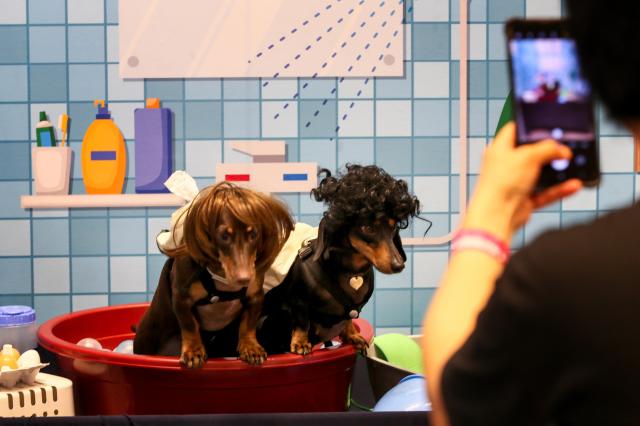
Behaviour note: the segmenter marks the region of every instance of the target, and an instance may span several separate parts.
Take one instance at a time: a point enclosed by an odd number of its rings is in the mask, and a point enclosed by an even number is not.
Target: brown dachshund
[[[309,241],[300,248],[298,255],[284,281],[267,293],[258,337],[270,353],[289,351],[303,355],[311,351],[313,344],[340,336],[343,342],[354,344],[359,351],[364,351],[368,345],[352,323],[372,295],[374,287],[374,268],[385,274],[397,273],[403,270],[406,257],[399,234],[400,230],[407,227],[409,219],[419,214],[419,200],[409,193],[406,181],[395,179],[377,166],[347,165],[347,173],[337,178],[325,170],[326,176],[312,193],[317,201],[323,201],[328,205],[319,226],[317,239]]]
[[[169,256],[162,271],[158,286],[150,306],[139,323],[134,341],[134,354],[180,355],[180,363],[189,368],[200,368],[209,356],[231,356],[238,354],[241,359],[251,364],[261,364],[266,358],[266,352],[256,339],[256,326],[264,300],[263,283],[265,273],[277,255],[293,227],[291,216],[283,203],[269,196],[224,182],[203,190],[186,210],[182,225],[183,235],[176,248],[166,251]]]

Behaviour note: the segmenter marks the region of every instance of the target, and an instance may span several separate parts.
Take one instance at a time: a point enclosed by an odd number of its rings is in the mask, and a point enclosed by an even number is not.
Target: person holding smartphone
[[[432,425],[640,425],[640,232],[640,204],[626,207],[582,226],[546,233],[510,257],[509,243],[515,231],[527,221],[534,210],[579,191],[584,181],[571,177],[540,189],[540,173],[548,164],[570,162],[575,156],[568,145],[549,139],[517,146],[516,124],[505,125],[486,152],[477,186],[453,246],[449,265],[425,317],[423,345],[426,376],[433,408]],[[640,63],[640,54],[634,48],[640,44],[640,2],[567,0],[569,30],[576,43],[582,69],[592,89],[611,115],[640,138],[640,79],[636,76]],[[558,99],[552,94],[544,94],[546,101]]]

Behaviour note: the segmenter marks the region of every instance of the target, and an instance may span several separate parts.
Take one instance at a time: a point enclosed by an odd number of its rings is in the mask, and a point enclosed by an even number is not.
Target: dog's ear
[[[325,230],[324,220],[321,220],[319,226],[317,239],[315,247],[315,251],[312,260],[314,261],[318,261],[329,246],[328,238],[328,234]]]
[[[408,260],[407,259],[405,251],[404,251],[401,239],[399,230],[397,230],[393,238],[393,242],[396,248],[404,261]]]

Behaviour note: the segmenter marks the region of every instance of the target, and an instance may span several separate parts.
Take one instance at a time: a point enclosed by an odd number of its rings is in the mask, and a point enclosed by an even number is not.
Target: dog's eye
[[[248,236],[249,240],[253,241],[254,240],[257,238],[257,232],[254,230],[252,230],[248,232]]]
[[[360,228],[361,232],[365,234],[372,234],[375,232],[374,229],[371,225],[361,225]]]
[[[226,232],[222,232],[224,233],[221,233],[220,238],[223,242],[228,242],[231,238],[230,234]]]

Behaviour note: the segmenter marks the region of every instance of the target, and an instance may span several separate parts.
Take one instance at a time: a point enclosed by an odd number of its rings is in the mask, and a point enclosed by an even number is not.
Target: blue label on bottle
[[[94,161],[105,161],[116,160],[116,151],[91,151],[91,160]]]

